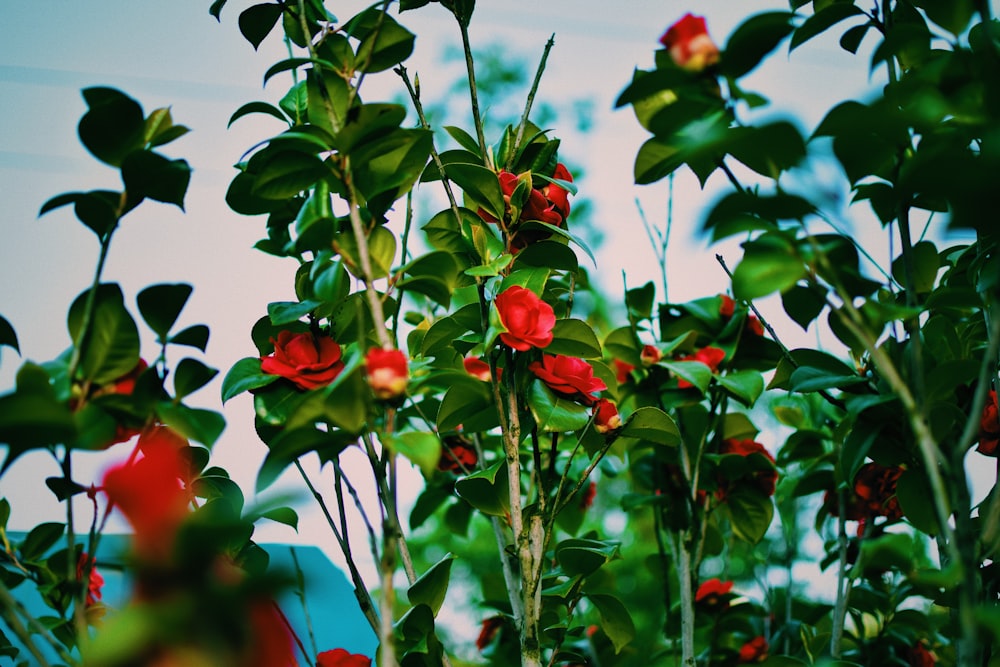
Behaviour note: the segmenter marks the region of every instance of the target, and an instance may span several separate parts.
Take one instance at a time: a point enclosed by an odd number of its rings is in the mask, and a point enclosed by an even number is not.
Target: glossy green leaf
[[[436,617],[445,599],[450,579],[450,571],[455,558],[453,554],[449,553],[431,567],[415,581],[410,586],[407,592],[407,597],[411,605],[424,604],[431,608]]]
[[[495,516],[504,516],[509,510],[508,473],[505,460],[456,481],[455,486],[456,493],[476,509],[488,515]]]
[[[153,110],[145,121],[144,140],[149,147],[165,145],[186,134],[190,131],[187,127],[174,124],[169,106]]]
[[[311,65],[325,68],[336,72],[336,66],[332,63],[319,59],[314,59],[306,57],[292,57],[278,62],[273,65],[265,72],[264,79],[264,85],[274,76],[279,73],[299,68],[305,65]],[[293,116],[296,114],[289,114]]]
[[[431,478],[434,474],[441,457],[441,446],[440,437],[434,433],[426,432],[407,432],[398,434],[381,434],[380,439],[394,453],[402,455],[419,467],[425,478]]]
[[[336,146],[343,153],[348,154],[356,147],[384,136],[399,128],[406,116],[406,109],[399,104],[379,103],[369,103],[353,107],[346,123],[336,136]]]
[[[600,358],[602,354],[601,346],[591,327],[583,320],[568,318],[566,319],[558,319],[552,331],[554,340],[545,348],[546,353],[553,354],[559,354],[586,359]]]
[[[367,245],[372,279],[385,278],[390,274],[395,258],[397,247],[396,235],[383,226],[378,226],[371,230],[367,238]],[[359,246],[352,230],[337,235],[335,242],[335,247],[340,254],[347,269],[354,276],[360,278],[364,277]]]
[[[28,532],[20,546],[20,560],[30,562],[39,560],[58,543],[65,533],[66,527],[64,523],[46,522],[37,525]]]
[[[567,432],[582,429],[590,420],[590,413],[586,407],[572,400],[553,391],[540,380],[535,379],[529,387],[527,398],[528,405],[539,429],[546,432]]]
[[[736,298],[748,301],[788,289],[807,276],[807,272],[795,250],[784,238],[774,235],[766,235],[744,244],[744,256],[733,272],[733,291]]]
[[[755,544],[762,540],[771,522],[774,511],[774,506],[770,498],[755,488],[741,486],[727,494],[725,507],[727,508],[733,532],[740,539]]]
[[[277,380],[279,376],[263,373],[261,369],[261,361],[259,357],[247,357],[236,362],[223,379],[221,393],[223,404],[240,393],[265,386]]]
[[[137,302],[140,313],[148,326],[156,333],[160,340],[166,340],[170,331],[191,294],[193,290],[192,285],[181,283],[179,284],[162,284],[150,286],[142,290],[137,296]]]
[[[369,201],[369,208],[374,209],[373,200],[379,200],[378,212],[383,213],[416,182],[428,161],[433,144],[433,135],[429,130],[417,129],[398,129],[386,135],[357,147],[352,154],[352,169],[357,188]]]
[[[209,328],[206,325],[200,324],[188,327],[169,338],[168,342],[179,345],[194,347],[205,353],[210,334]]]
[[[171,160],[158,153],[148,150],[130,152],[122,161],[121,172],[130,206],[135,206],[144,198],[175,205],[184,211],[184,200],[190,180],[191,170],[187,162],[182,159]]]
[[[763,377],[759,372],[752,370],[744,370],[728,373],[717,378],[720,385],[741,403],[749,408],[754,405],[763,392],[765,383]]]
[[[634,623],[626,607],[620,599],[611,595],[587,593],[587,598],[598,610],[601,620],[599,627],[608,637],[611,641],[617,654],[635,638],[636,632]]]
[[[282,8],[280,4],[266,3],[250,6],[239,15],[238,23],[240,31],[256,50],[273,28],[282,14]]]
[[[121,193],[109,191],[93,191],[85,193],[81,192],[67,193],[51,198],[40,209],[39,216],[65,205],[73,204],[76,217],[101,238],[113,231],[117,225],[121,212],[119,208],[122,204],[122,197]]]
[[[829,5],[817,11],[805,21],[802,25],[795,29],[790,42],[789,49],[791,51],[813,38],[824,32],[834,25],[853,16],[864,15],[864,11],[852,2],[838,2]]]
[[[755,14],[741,24],[730,36],[725,46],[720,62],[720,67],[724,75],[734,78],[739,78],[750,72],[792,32],[796,16],[793,12],[773,11]]]
[[[275,302],[268,304],[267,311],[271,324],[275,326],[279,326],[296,322],[307,316],[322,304],[314,300],[307,300],[300,302]]]
[[[20,356],[20,351],[16,331],[7,319],[0,315],[0,346],[7,346],[13,348]]]
[[[142,147],[144,136],[145,120],[142,108],[135,100],[115,89],[102,87],[93,87],[81,91],[89,109],[80,120],[78,131],[81,141],[90,153],[103,162],[117,168],[131,152]]]
[[[925,294],[933,290],[941,264],[940,256],[934,244],[929,241],[922,241],[913,245],[909,253],[909,262],[913,276],[913,285],[909,284],[906,267],[907,263],[902,254],[892,262],[892,275],[900,284],[918,294]]]
[[[939,526],[934,503],[928,501],[933,495],[933,491],[924,472],[919,468],[911,468],[904,471],[896,483],[896,495],[900,508],[908,521],[918,530],[933,538],[939,533]],[[950,504],[944,499],[946,505]]]
[[[108,383],[131,371],[138,363],[140,344],[137,326],[125,307],[120,287],[112,282],[98,285],[88,330],[85,334],[81,331],[89,290],[78,296],[69,309],[68,326],[71,338],[81,347],[80,360],[80,369],[84,377],[98,384]]]
[[[496,173],[478,164],[455,163],[446,166],[446,173],[449,179],[459,186],[471,202],[468,208],[479,207],[484,209],[496,219],[502,219],[506,206]]]
[[[310,188],[314,183],[325,175],[327,171],[322,160],[315,155],[290,150],[272,153],[265,159],[255,165],[257,170],[251,191],[257,197],[274,200],[284,200]]]
[[[342,78],[328,71],[322,72],[313,66],[306,71],[305,89],[306,93],[306,106],[310,122],[326,131],[333,136],[338,136],[348,121],[348,111],[351,101],[351,91],[347,82]]]
[[[440,251],[420,255],[400,268],[397,273],[403,274],[401,278],[396,281],[396,288],[423,294],[435,302],[447,308],[450,304],[452,294],[457,284],[459,267],[451,253]]]
[[[370,73],[384,71],[407,59],[413,51],[415,35],[402,26],[386,12],[381,11],[377,6],[368,9],[351,19],[345,26],[347,33],[361,41],[357,51],[356,66],[359,71]]]
[[[624,425],[620,434],[621,436],[639,439],[663,445],[674,446],[681,442],[680,432],[674,420],[664,411],[656,407],[648,406],[639,408],[629,416]]]
[[[293,528],[297,533],[299,518],[297,512],[293,509],[289,507],[278,507],[262,512],[259,516]]]
[[[194,408],[178,403],[162,402],[157,404],[156,411],[158,418],[165,424],[187,438],[200,443],[210,448],[215,444],[225,427],[226,423],[224,417],[217,412],[205,409]]]
[[[7,445],[7,453],[0,471],[6,470],[15,459],[28,450],[48,445],[74,442],[76,438],[76,428],[72,413],[65,404],[57,399],[48,374],[42,367],[28,362],[19,369],[17,376],[17,386],[14,392],[0,396],[0,443]]]
[[[469,377],[467,381],[457,382],[446,392],[437,414],[437,424],[440,431],[454,430],[461,425],[466,432],[483,432],[499,425],[499,419],[490,389],[488,384]]]
[[[259,113],[269,115],[287,124],[289,120],[280,109],[269,103],[260,101],[255,101],[244,104],[232,114],[227,124],[227,128],[231,127],[234,122],[239,119],[250,114]]]
[[[345,361],[345,368],[337,378],[326,390],[324,415],[334,424],[348,433],[358,434],[362,431],[368,419],[370,408],[369,404],[371,392],[367,384],[362,366],[363,360],[361,353],[357,352]]]
[[[587,577],[593,574],[606,564],[618,557],[619,546],[616,542],[572,538],[563,540],[556,545],[555,556],[560,567],[567,575]]]
[[[664,361],[660,363],[677,377],[686,381],[703,393],[707,391],[713,376],[712,370],[704,363],[697,361]]]
[[[174,371],[175,398],[179,400],[205,386],[218,374],[218,370],[207,366],[198,360],[191,358],[185,358],[178,363]]]
[[[322,460],[331,460],[357,438],[335,431],[319,430],[311,426],[307,427],[280,431],[277,437],[269,442],[269,450],[258,472],[255,488],[258,493],[268,488],[298,458],[312,452],[318,452]]]
[[[808,285],[794,285],[781,294],[782,306],[791,319],[797,323],[803,330],[807,330],[810,325],[822,312],[826,306],[826,288],[820,285],[812,283]]]
[[[833,374],[826,370],[808,366],[803,366],[794,370],[791,375],[788,384],[789,391],[804,393],[809,392],[848,387],[853,385],[867,383],[867,379],[854,373],[842,374]]]

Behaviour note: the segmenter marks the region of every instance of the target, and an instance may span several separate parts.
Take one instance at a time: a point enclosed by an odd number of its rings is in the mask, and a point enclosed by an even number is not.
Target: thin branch
[[[513,162],[521,147],[533,102],[539,86],[549,53],[554,45],[554,32],[548,40],[546,44],[527,97],[523,113],[518,128],[514,144],[514,148],[509,157],[508,162],[505,166],[508,171],[513,167]]]

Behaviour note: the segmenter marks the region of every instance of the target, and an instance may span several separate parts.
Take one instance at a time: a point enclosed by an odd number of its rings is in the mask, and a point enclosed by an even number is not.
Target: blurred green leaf
[[[205,353],[210,333],[209,329],[206,325],[201,324],[188,327],[167,339],[169,343],[188,346],[197,348]]]
[[[103,162],[114,167],[119,167],[131,152],[142,147],[144,137],[145,121],[142,107],[133,99],[115,89],[103,87],[93,87],[81,91],[89,109],[80,120],[78,131],[81,141],[90,153]]]
[[[192,408],[179,403],[165,402],[159,402],[156,408],[156,414],[162,422],[187,438],[200,443],[210,448],[214,445],[225,428],[226,424],[224,417],[217,412],[205,409]]]
[[[720,69],[724,75],[733,78],[739,78],[750,72],[790,34],[794,28],[794,21],[797,17],[793,12],[774,11],[755,14],[738,26],[727,41],[720,60]]]
[[[121,288],[116,283],[105,283],[97,286],[88,330],[82,333],[85,305],[88,299],[89,289],[78,296],[69,309],[68,318],[68,327],[71,338],[80,348],[80,367],[83,377],[97,384],[106,384],[124,375],[133,369],[139,361],[140,344],[137,326],[125,307]]]
[[[137,302],[140,313],[147,324],[158,336],[161,341],[166,340],[170,331],[193,290],[190,284],[162,284],[150,286],[142,290],[137,296]]]
[[[824,32],[834,25],[853,16],[864,15],[864,11],[851,2],[837,2],[818,10],[793,32],[788,51],[792,51],[809,40]]]
[[[740,539],[755,544],[761,541],[771,523],[774,511],[773,503],[769,497],[757,489],[742,485],[727,494],[725,506],[728,512],[734,535]]]
[[[398,434],[381,434],[380,438],[390,450],[405,457],[420,468],[425,478],[430,479],[434,474],[441,457],[441,444],[440,437],[434,433],[426,432],[407,432]]]
[[[16,331],[7,319],[0,315],[0,346],[7,346],[13,348],[20,356],[20,351]]]
[[[175,398],[179,400],[203,387],[218,374],[218,370],[207,366],[198,360],[191,358],[186,358],[177,363],[174,373]]]
[[[184,211],[184,199],[190,180],[191,170],[187,162],[182,159],[172,160],[150,150],[130,152],[124,159],[121,165],[121,171],[130,208],[136,206],[142,199],[146,198],[165,203],[174,204]]]
[[[610,595],[588,593],[587,598],[598,610],[601,620],[599,627],[611,640],[617,655],[620,651],[636,637],[636,628],[627,608],[618,597]]]

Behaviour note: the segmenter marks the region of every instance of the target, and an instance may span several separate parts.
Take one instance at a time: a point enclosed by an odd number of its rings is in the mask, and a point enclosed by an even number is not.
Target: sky
[[[14,325],[21,342],[21,360],[9,348],[0,351],[0,391],[9,390],[22,359],[51,360],[69,346],[65,308],[91,281],[99,247],[93,234],[76,221],[68,208],[37,219],[39,207],[61,192],[120,187],[116,175],[88,155],[77,139],[76,126],[85,109],[79,90],[91,86],[115,86],[140,101],[146,112],[170,105],[174,119],[193,131],[164,149],[169,156],[186,158],[194,170],[184,210],[149,202],[125,219],[115,239],[103,279],[121,283],[129,305],[145,285],[189,281],[196,289],[178,324],[209,323],[212,333],[205,362],[221,370],[219,377],[191,401],[200,406],[220,410],[219,383],[236,360],[255,353],[248,331],[271,301],[291,300],[293,263],[256,252],[251,246],[263,235],[263,219],[239,216],[222,201],[236,162],[251,145],[281,130],[274,119],[245,118],[226,129],[229,116],[244,103],[260,99],[276,102],[284,91],[277,80],[262,89],[263,71],[287,54],[275,34],[256,53],[237,31],[237,15],[252,2],[230,0],[218,24],[208,13],[209,0],[39,0],[29,3],[0,0],[0,191],[4,204],[0,219],[0,313]],[[556,35],[539,98],[545,100],[587,99],[595,110],[592,129],[584,136],[570,128],[554,128],[567,154],[587,168],[579,186],[594,202],[593,218],[606,238],[597,253],[601,283],[607,293],[620,293],[623,277],[631,287],[658,280],[659,272],[640,220],[637,201],[653,223],[666,219],[667,185],[636,187],[632,182],[632,159],[647,136],[628,109],[613,110],[614,101],[637,67],[650,68],[660,34],[693,6],[670,0],[625,0],[615,3],[593,0],[480,0],[470,30],[473,44],[499,43],[505,51],[534,63],[550,33]],[[867,65],[839,49],[834,38],[823,37],[799,49],[791,60],[782,49],[745,81],[745,87],[762,93],[773,102],[762,114],[771,118],[792,118],[807,134],[834,103],[848,97],[863,98],[880,79],[868,76]],[[712,247],[698,234],[702,213],[727,185],[715,176],[703,192],[693,178],[682,174],[674,184],[673,237],[668,268],[671,300],[679,301],[725,291],[728,283],[713,254],[722,251],[733,266],[740,253],[734,244]],[[454,82],[454,67],[440,64],[442,53],[461,44],[451,16],[437,5],[401,15],[400,21],[418,35],[416,50],[406,67],[420,78],[424,99],[440,99]],[[44,519],[59,519],[60,510],[48,491],[39,492],[42,477],[59,474],[53,461],[42,454],[17,463],[0,481],[0,493],[14,504],[11,527],[24,529]],[[213,453],[213,461],[227,469],[249,494],[265,448],[253,434],[251,400],[246,394],[230,401],[223,410],[229,425]],[[710,32],[720,44],[744,16],[756,11],[788,8],[785,0],[699,0],[693,9],[707,18]],[[302,498],[300,533],[276,525],[259,532],[264,541],[315,543],[339,560],[320,517]],[[843,205],[848,193],[840,176],[826,167],[794,179],[793,184]],[[396,77],[388,72],[365,81],[367,101],[394,99],[402,90]],[[859,223],[849,231],[884,254],[884,243],[877,225]],[[79,475],[99,475],[108,459],[93,455],[78,466]],[[343,20],[368,3],[327,3]],[[156,354],[151,336],[142,342],[145,356]],[[764,313],[779,317],[780,305],[769,302]]]

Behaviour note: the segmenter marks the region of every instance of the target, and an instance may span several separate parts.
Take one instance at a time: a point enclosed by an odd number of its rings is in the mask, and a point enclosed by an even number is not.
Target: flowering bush
[[[95,281],[68,307],[68,352],[42,364],[26,361],[0,402],[1,475],[26,452],[49,452],[60,469],[44,483],[66,507],[66,522],[42,523],[22,538],[7,535],[11,504],[0,499],[0,656],[47,663],[44,647],[66,665],[466,665],[523,665],[943,664],[971,667],[997,662],[999,501],[996,491],[974,499],[965,463],[997,455],[998,289],[997,232],[989,217],[998,169],[1000,39],[985,3],[888,0],[870,5],[792,0],[790,9],[750,16],[717,46],[702,19],[688,14],[664,32],[651,70],[637,70],[618,97],[651,135],[637,150],[634,180],[649,185],[683,170],[731,189],[707,206],[703,225],[714,241],[740,238],[743,255],[731,270],[731,291],[673,304],[652,283],[625,289],[621,309],[608,319],[578,255],[593,255],[575,232],[577,183],[560,156],[561,140],[531,121],[545,57],[518,119],[493,133],[483,121],[469,36],[475,2],[413,0],[375,5],[339,24],[321,0],[252,4],[235,22],[255,48],[276,32],[292,52],[264,75],[289,86],[278,100],[247,102],[230,121],[261,113],[283,126],[239,158],[225,200],[235,213],[258,218],[265,235],[256,248],[294,261],[294,300],[262,304],[242,358],[223,374],[221,399],[249,401],[256,433],[268,448],[255,485],[263,492],[287,469],[298,473],[340,547],[360,609],[379,645],[376,657],[306,645],[274,601],[292,574],[271,572],[252,534],[259,519],[298,525],[293,509],[247,507],[242,490],[209,457],[226,423],[221,414],[188,402],[219,373],[189,354],[207,348],[207,326],[176,327],[192,287],[158,283],[136,294],[137,314],[158,342],[157,356],[141,355],[139,325],[120,286],[102,277],[120,220],[148,200],[183,207],[191,168],[163,151],[186,132],[164,107],[148,113],[120,90],[88,87],[78,136],[86,149],[120,178],[122,189],[58,194],[41,206],[44,215],[67,206],[100,242]],[[881,94],[833,107],[808,137],[792,122],[749,112],[768,104],[746,78],[780,45],[794,51],[847,24],[839,44],[852,53],[874,40],[871,77],[886,76]],[[417,37],[400,23],[409,11],[442,11],[454,18],[466,55],[472,124],[437,129],[404,65]],[[109,515],[118,510],[131,526],[128,603],[118,610],[105,605],[95,553]],[[842,173],[851,204],[791,185],[826,146]],[[836,224],[847,215],[890,235],[892,255],[882,261]],[[80,478],[73,461],[96,449],[118,457],[99,481]],[[391,69],[409,103],[372,101],[367,82]],[[411,204],[421,185],[439,190],[446,207],[427,216]],[[16,588],[33,588],[52,612],[37,619],[13,598]],[[821,348],[789,345],[782,318],[828,342]],[[794,567],[817,562],[831,582],[826,597]],[[306,456],[333,470],[325,487],[300,464]],[[478,639],[451,626],[453,617],[483,619]],[[0,317],[0,344],[21,351],[13,325]],[[348,451],[368,466],[364,476],[340,463]],[[972,241],[931,241],[961,229],[973,229]],[[348,538],[355,522],[369,535],[363,546]],[[420,489],[410,508],[400,502],[413,480]],[[88,503],[90,525],[83,527],[74,499]],[[221,21],[228,0],[214,0],[209,11]],[[369,549],[373,571],[363,571],[361,549]]]

